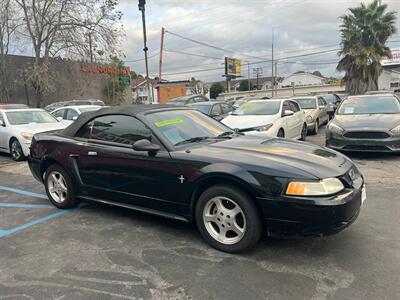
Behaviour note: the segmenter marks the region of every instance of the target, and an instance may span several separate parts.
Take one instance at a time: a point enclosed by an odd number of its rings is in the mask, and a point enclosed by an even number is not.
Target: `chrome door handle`
[[[88,156],[97,156],[97,152],[93,151],[89,151],[88,154]]]

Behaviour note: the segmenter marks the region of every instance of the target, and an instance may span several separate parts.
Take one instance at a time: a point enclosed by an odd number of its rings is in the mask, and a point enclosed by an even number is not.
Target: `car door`
[[[171,197],[167,197],[178,183],[179,169],[177,165],[171,163],[171,159],[169,153],[145,125],[134,117],[122,115],[110,115],[98,117],[82,127],[78,132],[76,138],[85,141],[77,158],[79,174],[83,185],[82,191],[83,195],[114,201],[122,202],[132,205],[142,206],[147,208],[175,212],[183,209],[182,203],[171,201]],[[153,143],[160,144],[161,150],[156,153],[133,150],[132,144],[141,139],[148,139]]]
[[[303,110],[301,110],[301,109],[297,102],[293,101],[290,101],[290,106],[294,112],[294,114],[296,122],[294,137],[296,138],[300,138],[301,136],[302,129],[305,122],[305,114]]]
[[[0,150],[5,151],[9,150],[8,149],[7,141],[8,133],[7,135],[7,130],[4,118],[2,114],[2,112],[0,112],[0,120],[3,125],[0,125]]]
[[[286,110],[293,111],[291,105],[290,106],[290,101],[286,100],[283,104],[282,109],[282,115],[284,127],[285,135],[286,138],[293,138],[297,136],[296,131],[297,124],[296,117],[294,114],[289,116],[284,116],[284,114]]]
[[[322,97],[318,97],[319,115],[319,119],[321,120],[321,124],[328,122],[329,118],[327,111],[328,107],[328,105],[326,101]]]

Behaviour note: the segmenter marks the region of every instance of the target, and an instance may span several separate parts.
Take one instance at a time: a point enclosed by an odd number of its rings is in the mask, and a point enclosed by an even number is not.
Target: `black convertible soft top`
[[[68,136],[75,136],[77,132],[81,127],[92,119],[98,117],[106,115],[115,114],[121,115],[136,116],[141,113],[152,111],[166,110],[171,109],[193,109],[189,107],[180,107],[175,105],[161,104],[156,104],[154,105],[126,105],[109,107],[105,107],[95,111],[86,112],[81,114],[73,123],[62,131],[62,134]]]

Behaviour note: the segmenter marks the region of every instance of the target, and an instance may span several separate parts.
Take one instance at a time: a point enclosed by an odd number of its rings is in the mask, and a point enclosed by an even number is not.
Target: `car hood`
[[[69,125],[62,122],[58,122],[56,123],[35,123],[20,125],[14,125],[14,127],[20,129],[18,130],[34,134],[42,132],[50,131],[54,130],[63,129]]]
[[[278,115],[260,115],[262,116],[254,115],[249,115],[241,116],[233,115],[229,115],[221,121],[224,124],[231,128],[236,129],[236,128],[241,129],[245,129],[254,127],[263,126],[272,123],[278,119]]]
[[[220,159],[230,161],[234,164],[245,165],[252,165],[258,168],[269,169],[268,174],[275,172],[280,173],[276,176],[291,176],[295,174],[300,178],[323,178],[336,177],[342,175],[348,171],[352,164],[351,160],[338,152],[311,144],[302,142],[276,138],[267,139],[259,137],[247,136],[242,136],[209,144],[199,144],[190,149],[190,155],[206,157],[213,159]]]
[[[336,123],[343,128],[347,130],[352,129],[384,129],[389,130],[395,127],[400,125],[400,114],[363,114],[361,115],[336,115],[334,119],[335,123]]]

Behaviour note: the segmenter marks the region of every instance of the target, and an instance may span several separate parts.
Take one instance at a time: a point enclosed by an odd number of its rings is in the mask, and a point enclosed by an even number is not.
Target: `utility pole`
[[[161,37],[160,50],[159,67],[159,82],[163,81],[162,80],[162,71],[163,57],[164,39],[165,33],[165,29],[166,28],[162,27],[161,32]]]
[[[252,90],[251,89],[251,85],[250,70],[250,63],[248,62],[247,66],[248,64],[248,91]]]
[[[143,36],[144,46],[143,50],[145,54],[145,62],[146,76],[148,95],[148,99],[150,102],[151,103],[153,102],[151,98],[151,93],[150,88],[151,90],[149,78],[148,63],[148,59],[147,50],[148,52],[147,43],[146,25],[145,20],[145,8],[146,0],[139,0],[138,3],[139,3],[138,6],[139,11],[141,11],[142,15],[143,32]]]
[[[276,97],[277,95],[277,83],[275,79],[274,81],[274,88],[275,92],[274,93]],[[277,62],[275,62],[275,66],[274,73],[276,79],[277,76]]]
[[[271,57],[272,59],[271,72],[272,74],[271,79],[272,87],[271,91],[272,93],[272,97],[274,97],[275,80],[274,79],[274,27],[272,27],[272,45],[271,49],[272,53]]]
[[[257,68],[253,68],[253,72],[256,78],[256,89],[259,90],[259,77],[262,73],[263,69],[262,71],[262,68],[258,67]]]
[[[92,38],[92,34],[90,31],[88,34],[89,46],[90,62],[93,63],[93,51]]]

